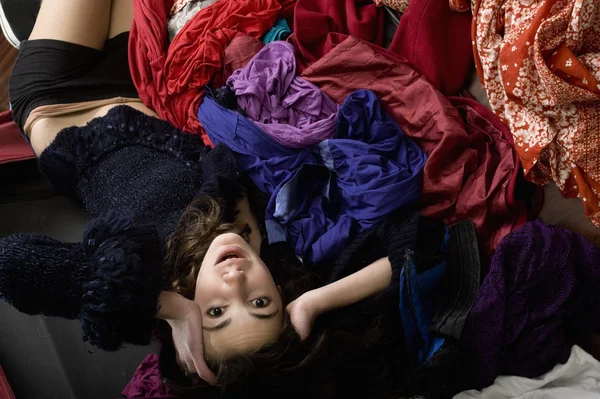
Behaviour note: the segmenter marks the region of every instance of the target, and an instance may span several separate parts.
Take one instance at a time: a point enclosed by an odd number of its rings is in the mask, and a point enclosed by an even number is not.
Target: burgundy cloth
[[[467,320],[461,338],[461,345],[474,361],[474,369],[477,373],[472,382],[477,389],[490,385],[498,375],[503,374],[533,378],[545,373],[557,364],[566,362],[579,331],[600,334],[600,249],[580,235],[563,229],[546,225],[539,220],[526,224],[508,235],[503,239],[492,259],[490,270],[484,280]]]
[[[374,91],[384,105],[386,110],[401,127],[421,148],[429,156],[424,171],[423,193],[421,199],[423,215],[442,219],[449,224],[468,219],[473,221],[486,253],[491,253],[503,236],[525,220],[525,208],[514,199],[514,187],[518,162],[508,132],[492,115],[474,102],[466,99],[457,102],[458,109],[422,76],[399,58],[379,47],[349,36],[322,58],[303,72],[302,76],[319,87],[337,102],[342,102],[345,97],[354,91],[362,88]],[[336,40],[342,39],[341,35],[329,35]]]
[[[156,398],[170,398],[166,384],[163,383],[159,370],[159,356],[156,354],[149,354],[143,361],[136,370],[133,377],[124,389],[123,388],[122,395],[126,398]]]
[[[287,16],[293,9],[296,0],[234,0],[220,1],[202,10],[185,25],[167,49],[167,21],[173,0],[134,0],[134,17],[129,40],[129,60],[132,77],[141,99],[145,104],[156,111],[161,118],[186,131],[201,134],[205,143],[211,145],[210,141],[203,131],[197,119],[197,110],[204,93],[204,87],[212,81],[215,76],[222,76],[224,50],[239,32],[258,39],[272,27],[276,20]],[[221,86],[222,82],[215,82],[215,87]]]
[[[31,147],[23,138],[17,125],[13,120],[12,115],[12,111],[6,111],[1,113],[0,114],[0,164],[33,158],[36,157]]]
[[[15,399],[15,397],[3,371],[1,367],[0,368],[0,399]]]
[[[225,80],[232,75],[234,71],[245,67],[250,61],[264,46],[262,40],[242,34],[238,34],[225,49],[224,58],[224,63],[223,80]]]
[[[447,95],[455,95],[460,91],[473,68],[474,60],[471,35],[471,13],[451,11],[448,0],[411,0],[409,6],[400,19],[399,27],[388,50],[402,57],[433,84],[438,90]]]
[[[298,0],[296,6],[294,14],[294,33],[289,40],[296,48],[299,54],[299,66],[301,70],[303,65],[307,66],[329,52],[332,44],[329,39],[329,33],[339,33],[352,36],[370,42],[381,45],[383,41],[383,11],[370,0]]]

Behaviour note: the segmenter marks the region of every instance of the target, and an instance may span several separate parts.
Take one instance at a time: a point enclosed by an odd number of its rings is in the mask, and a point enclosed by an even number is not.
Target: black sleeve
[[[72,319],[80,318],[84,339],[103,350],[117,350],[124,341],[136,344],[146,344],[150,341],[160,292],[162,287],[160,246],[155,231],[150,228],[133,228],[127,219],[110,216],[93,220],[87,227],[83,243],[64,243],[45,236],[25,235],[15,235],[0,240],[0,298],[26,314],[41,314]]]
[[[196,197],[205,196],[211,197],[217,201],[221,207],[223,214],[222,218],[224,222],[233,222],[236,215],[237,204],[244,196],[248,197],[251,209],[255,214],[256,219],[260,222],[264,221],[264,209],[267,206],[262,194],[254,184],[251,179],[240,171],[234,157],[229,148],[222,144],[218,144],[203,160],[202,165],[202,174],[204,178],[201,190],[196,195]]]

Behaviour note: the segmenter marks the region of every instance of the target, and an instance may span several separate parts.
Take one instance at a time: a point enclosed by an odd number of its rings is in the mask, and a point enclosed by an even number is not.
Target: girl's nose
[[[222,276],[224,281],[229,284],[235,283],[239,283],[245,280],[246,277],[244,271],[234,268],[230,268]]]

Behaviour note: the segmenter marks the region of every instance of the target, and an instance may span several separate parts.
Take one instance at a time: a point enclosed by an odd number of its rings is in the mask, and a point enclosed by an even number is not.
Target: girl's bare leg
[[[32,32],[29,39],[49,39],[65,41],[97,49],[102,50],[108,34],[112,0],[44,0],[42,4]]]

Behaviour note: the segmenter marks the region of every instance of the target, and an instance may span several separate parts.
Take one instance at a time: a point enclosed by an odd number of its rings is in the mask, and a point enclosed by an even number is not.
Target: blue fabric
[[[253,179],[258,188],[270,196],[266,211],[266,220],[273,220],[285,227],[288,241],[305,260],[314,263],[335,259],[341,251],[358,233],[375,227],[392,211],[416,202],[420,196],[422,172],[427,157],[417,145],[404,135],[401,129],[382,109],[380,102],[373,92],[360,89],[347,97],[340,108],[336,132],[334,138],[303,149],[292,149],[281,145],[251,121],[235,112],[225,109],[206,96],[198,111],[199,119],[213,143],[223,143],[231,149],[240,168]]]
[[[415,253],[411,251],[400,274],[400,313],[407,347],[418,354],[418,364],[422,364],[441,348],[444,343],[444,339],[431,334],[429,328],[435,314],[437,297],[436,292],[447,271],[447,265],[444,261],[420,273],[415,262]],[[441,250],[445,254],[450,236],[449,231],[447,230]]]
[[[289,35],[291,34],[291,30],[286,20],[284,19],[279,19],[274,25],[263,37],[263,42],[265,45],[270,43],[274,41],[286,40]]]

